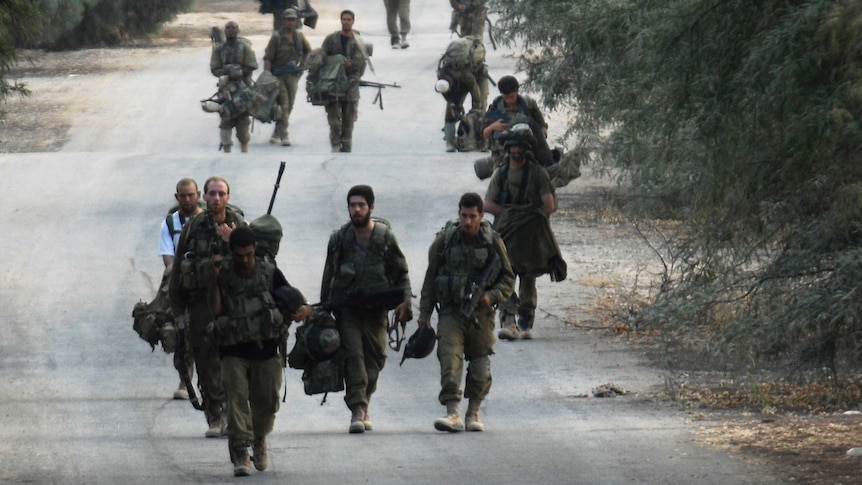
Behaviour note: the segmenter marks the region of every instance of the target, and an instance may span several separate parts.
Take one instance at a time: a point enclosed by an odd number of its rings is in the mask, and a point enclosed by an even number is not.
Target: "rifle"
[[[369,81],[359,80],[359,87],[376,87],[378,90],[372,104],[378,104],[381,110],[383,110],[382,95],[382,89],[386,87],[401,88],[397,83],[388,84]]]
[[[175,366],[186,389],[189,396],[189,400],[194,408],[194,409],[203,411],[205,407],[198,398],[190,375],[191,371],[185,359],[186,349],[186,337],[185,318],[180,318],[177,327],[177,347],[175,351],[174,362]]]
[[[400,351],[403,342],[406,336],[405,334],[406,330],[406,322],[401,322],[399,326],[396,313],[393,313],[390,324],[388,328],[389,347],[396,353]]]
[[[465,295],[462,301],[460,309],[460,316],[468,322],[472,323],[476,328],[479,328],[479,323],[475,315],[475,311],[479,304],[490,281],[499,260],[498,254],[494,251],[489,257],[487,262],[482,272],[477,280],[470,283],[469,290]]]
[[[280,187],[280,181],[284,172],[286,163],[285,161],[281,161],[280,164],[276,182],[275,182],[273,191],[267,212],[267,215],[271,214],[277,192]]]

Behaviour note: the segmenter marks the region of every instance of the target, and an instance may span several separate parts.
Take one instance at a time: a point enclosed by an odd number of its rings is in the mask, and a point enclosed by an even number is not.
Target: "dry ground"
[[[746,382],[715,381],[692,373],[672,378],[674,384],[656,392],[655,401],[690,408],[690,419],[698,425],[697,441],[705,446],[723,448],[785,471],[791,483],[838,484],[862,483],[859,472],[862,457],[846,455],[847,449],[862,445],[862,415],[842,414],[847,402],[862,402],[862,387],[853,382],[843,386],[840,397],[832,387],[795,387]],[[10,99],[0,107],[0,153],[58,151],[66,141],[75,105],[86,102],[75,97],[75,78],[81,74],[133,68],[158,50],[206,45],[211,25],[201,21],[203,13],[230,11],[239,24],[264,26],[253,2],[226,0],[202,3],[166,27],[159,35],[133,46],[54,53],[35,51],[23,52],[25,58],[10,77],[41,88],[38,96]],[[596,289],[594,303],[587,311],[597,323],[583,325],[612,336],[625,334],[628,339],[627,309],[638,304],[633,288],[645,281],[639,262],[626,260],[631,253],[648,257],[648,251],[622,251],[611,253],[620,259],[585,271],[580,282]],[[571,233],[589,227],[592,234],[602,234],[609,246],[642,245],[635,231],[608,208],[608,192],[588,189],[560,197],[561,212],[555,217],[554,226],[568,226]]]

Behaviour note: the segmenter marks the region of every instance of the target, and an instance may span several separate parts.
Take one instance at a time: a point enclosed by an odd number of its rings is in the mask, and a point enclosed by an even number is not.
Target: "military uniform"
[[[542,211],[544,203],[542,197],[549,194],[554,196],[555,191],[545,168],[538,164],[529,152],[526,153],[528,163],[520,168],[509,168],[508,156],[504,157],[502,166],[496,169],[490,180],[485,199],[497,202],[503,207],[503,211],[494,223],[504,239],[513,269],[519,281],[517,294],[513,293],[501,308],[501,321],[505,325],[509,316],[519,315],[518,327],[522,330],[532,329],[537,301],[536,281],[537,273],[542,274],[547,270],[547,259],[537,262],[532,260],[539,251],[539,246],[547,246],[547,241],[538,241],[534,239],[543,235],[541,231],[525,230],[518,219],[513,216],[518,210],[527,217],[540,213],[547,220],[547,216]]]
[[[391,46],[394,48],[408,48],[407,35],[410,31],[411,27],[410,18],[410,0],[384,0],[384,4],[386,12],[386,17],[387,27],[390,34]]]
[[[343,37],[339,31],[328,35],[322,44],[322,48],[326,56],[342,55],[351,61],[351,66],[345,70],[349,80],[349,86],[345,100],[330,101],[325,105],[330,131],[330,143],[334,151],[340,150],[348,152],[352,150],[352,138],[354,124],[358,116],[359,81],[365,71],[367,58],[359,33],[354,31],[354,37]]]
[[[465,238],[458,222],[453,220],[444,230],[439,232],[429,250],[429,262],[421,292],[419,322],[429,321],[434,308],[438,310],[438,340],[437,355],[441,370],[441,389],[438,397],[441,404],[457,407],[458,403],[466,396],[478,410],[478,404],[488,395],[492,382],[489,357],[493,352],[495,339],[494,332],[494,312],[492,307],[480,307],[475,309],[476,323],[468,322],[459,314],[463,296],[469,293],[468,285],[478,280],[493,254],[498,256],[498,266],[485,291],[493,304],[504,302],[512,292],[514,277],[504,243],[487,221],[482,221],[478,235],[470,240]],[[465,359],[469,362],[466,374],[466,383],[462,392],[462,377]]]
[[[332,234],[329,241],[321,288],[321,301],[333,307],[341,340],[342,349],[345,353],[345,402],[352,411],[357,405],[367,407],[372,395],[376,390],[378,378],[386,360],[387,328],[387,309],[369,304],[345,306],[341,304],[349,292],[362,290],[370,294],[395,288],[403,289],[403,301],[410,303],[411,293],[407,262],[398,244],[394,234],[384,222],[376,220],[367,250],[358,244],[351,223],[346,224]]]
[[[455,108],[462,109],[468,93],[471,98],[471,110],[486,111],[489,92],[489,79],[487,66],[484,62],[484,54],[482,56],[482,62],[452,62],[445,53],[439,62],[437,74],[438,79],[445,79],[449,84],[449,90],[442,94],[447,103],[444,115],[444,136],[447,146],[447,151],[455,151],[456,124],[464,113],[458,113]],[[479,37],[473,45],[484,53],[484,46],[483,46]],[[452,42],[464,42],[469,40],[462,38]]]
[[[198,381],[204,400],[206,420],[212,430],[223,420],[225,397],[218,351],[218,347],[209,334],[209,325],[213,320],[212,310],[210,306],[209,293],[212,282],[210,266],[210,257],[217,252],[227,258],[230,253],[228,246],[218,235],[210,211],[206,211],[193,218],[184,225],[178,246],[174,268],[171,272],[169,289],[172,311],[175,318],[182,317],[186,311],[189,319],[187,328],[188,344],[192,351],[198,375]],[[242,216],[227,207],[225,223],[239,226],[245,224]]]
[[[256,56],[250,45],[242,39],[238,39],[234,42],[225,42],[212,50],[210,65],[212,74],[217,77],[229,75],[231,65],[239,66],[244,76],[240,79],[231,79],[230,82],[234,84],[232,91],[238,93],[249,89],[252,84],[250,73],[258,68]],[[247,151],[247,146],[250,139],[250,132],[251,118],[247,112],[236,114],[225,111],[221,113],[220,132],[221,148],[228,153],[232,147],[231,132],[235,128],[237,138],[240,142],[243,151]]]
[[[278,97],[278,101],[282,109],[282,117],[277,121],[273,137],[281,140],[283,144],[289,144],[287,133],[290,114],[294,106],[298,85],[302,72],[299,68],[312,50],[309,42],[301,32],[294,30],[290,39],[282,28],[271,37],[265,50],[264,59],[270,63],[272,73],[277,76],[280,82],[280,91]],[[288,72],[290,62],[297,72]]]
[[[465,36],[470,35],[482,39],[484,32],[485,21],[488,12],[487,5],[487,0],[450,0],[451,7],[455,10],[454,15],[456,15],[460,35]],[[461,13],[457,10],[459,5],[466,5],[466,11]]]
[[[222,311],[215,321],[215,333],[221,357],[221,368],[227,400],[227,431],[232,462],[238,466],[247,461],[249,446],[254,446],[254,465],[260,470],[267,468],[266,437],[273,429],[276,412],[279,408],[279,395],[282,377],[281,359],[278,354],[279,339],[287,332],[287,325],[270,292],[289,283],[273,263],[263,257],[257,257],[250,275],[239,275],[230,261],[224,263],[217,279]]]

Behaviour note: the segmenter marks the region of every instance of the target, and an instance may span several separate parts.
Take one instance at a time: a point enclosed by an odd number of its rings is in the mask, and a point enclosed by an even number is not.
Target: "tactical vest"
[[[388,256],[390,244],[390,231],[388,222],[374,217],[375,226],[367,249],[363,248],[357,243],[351,222],[346,224],[332,234],[329,247],[335,251],[331,256],[335,269],[330,286],[330,298],[337,300],[341,298],[346,290],[358,288],[371,292],[389,289],[391,285],[387,277],[385,264]]]
[[[495,249],[493,242],[493,231],[489,222],[484,220],[480,224],[480,228],[478,236],[479,243],[474,245],[465,245],[462,241],[462,233],[459,221],[449,221],[443,230],[444,236],[444,245],[437,257],[441,264],[435,281],[437,301],[440,306],[460,303],[468,292],[470,283],[475,281],[479,278]]]
[[[219,237],[211,213],[207,211],[196,216],[186,223],[189,227],[187,235],[186,254],[175,256],[180,259],[180,278],[181,286],[184,290],[197,291],[207,291],[211,283],[211,257],[215,254],[221,254],[225,259],[229,259],[230,255],[229,245]],[[227,207],[225,223],[240,225],[244,223],[242,217]]]
[[[270,291],[275,269],[275,265],[261,258],[256,258],[254,269],[249,277],[239,277],[233,269],[232,261],[226,263],[219,275],[219,284],[222,297],[222,307],[224,315],[215,320],[215,332],[219,345],[226,346],[249,342],[268,340],[278,338],[282,332],[283,318]]]

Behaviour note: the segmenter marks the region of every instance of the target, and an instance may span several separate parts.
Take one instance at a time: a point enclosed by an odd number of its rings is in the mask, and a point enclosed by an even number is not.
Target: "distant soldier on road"
[[[371,218],[375,201],[373,189],[366,185],[357,185],[348,190],[347,201],[350,222],[333,232],[329,240],[321,287],[321,302],[333,309],[345,356],[345,402],[351,411],[349,433],[362,433],[372,427],[368,409],[372,394],[376,391],[378,378],[386,360],[387,330],[387,310],[393,308],[398,322],[408,322],[412,317],[410,302],[412,297],[407,263],[394,234],[385,221]],[[397,304],[388,308],[375,297],[389,294]],[[352,300],[351,295],[361,296]]]
[[[487,0],[449,0],[453,10],[452,27],[458,26],[458,34],[461,36],[473,36],[481,40],[484,34],[484,27],[488,11],[487,4]]]
[[[394,49],[405,49],[409,47],[407,39],[407,35],[410,31],[411,26],[410,19],[410,0],[384,0],[386,15],[387,27],[390,34],[391,47]]]
[[[279,143],[283,146],[291,146],[288,131],[289,117],[295,104],[295,100],[299,82],[303,72],[302,67],[306,64],[308,56],[311,51],[311,45],[302,33],[297,30],[298,14],[294,8],[285,9],[282,15],[282,27],[272,35],[265,51],[264,58],[264,68],[278,78],[280,82],[280,92],[278,96],[278,102],[282,109],[282,117],[276,123],[275,130],[270,139],[270,143],[275,144]]]
[[[230,255],[228,243],[231,232],[237,227],[244,226],[245,222],[241,216],[227,205],[230,198],[230,186],[224,178],[215,176],[209,178],[204,185],[204,198],[208,208],[187,222],[183,228],[177,248],[177,260],[171,274],[169,290],[173,317],[184,324],[188,312],[188,341],[193,353],[204,403],[204,411],[208,426],[206,437],[220,437],[226,432],[226,414],[225,397],[217,344],[212,337],[210,323],[214,320],[210,299],[210,289],[214,282],[211,267],[211,258],[220,255]]]
[[[477,193],[465,193],[459,201],[458,220],[448,223],[437,235],[429,250],[429,262],[421,292],[419,326],[428,325],[433,311],[437,308],[439,317],[437,333],[439,337],[437,354],[441,369],[441,390],[438,397],[440,403],[446,406],[447,415],[434,421],[434,428],[441,431],[456,432],[465,430],[472,431],[484,431],[484,426],[478,414],[482,402],[489,393],[492,381],[489,356],[493,354],[495,321],[493,306],[507,300],[512,291],[514,277],[504,245],[500,237],[483,218],[483,200]],[[460,401],[466,396],[469,400],[464,421],[460,415]],[[464,391],[461,387],[465,359],[468,363]],[[468,318],[464,315],[465,296],[472,316]],[[478,304],[471,306],[475,295]]]
[[[238,39],[239,29],[237,22],[229,20],[224,27],[226,41],[213,49],[211,55],[210,66],[212,74],[218,78],[227,77],[228,82],[233,83],[235,87],[231,91],[238,95],[243,92],[248,92],[253,84],[251,77],[252,72],[258,68],[256,56],[250,45],[244,40]],[[226,153],[231,152],[232,142],[232,130],[236,129],[236,135],[241,145],[241,152],[247,152],[250,138],[251,117],[245,110],[237,114],[224,110],[221,114],[220,131],[220,148]]]

